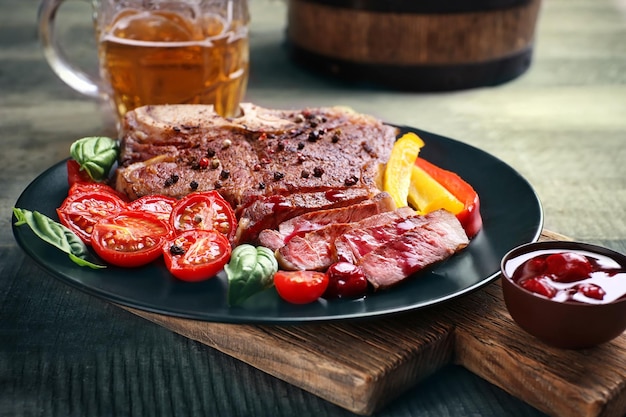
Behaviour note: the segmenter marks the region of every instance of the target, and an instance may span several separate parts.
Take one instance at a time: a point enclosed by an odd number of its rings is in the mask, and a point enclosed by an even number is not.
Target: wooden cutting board
[[[365,415],[371,414],[423,379],[449,363],[458,364],[544,412],[556,416],[622,416],[626,414],[626,333],[611,342],[593,349],[574,351],[551,348],[521,330],[510,317],[503,302],[500,285],[497,281],[473,293],[442,305],[409,313],[368,320],[284,326],[221,324],[178,318],[127,308],[131,312],[182,335],[212,347],[355,413]],[[541,239],[566,239],[558,234],[544,232]]]

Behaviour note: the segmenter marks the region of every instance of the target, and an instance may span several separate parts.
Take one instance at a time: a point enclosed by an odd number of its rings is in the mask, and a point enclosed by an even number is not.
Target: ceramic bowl
[[[626,290],[626,256],[606,248],[581,242],[561,241],[547,241],[526,244],[512,250],[504,256],[501,263],[503,296],[507,309],[514,320],[522,329],[544,342],[555,347],[567,349],[576,349],[589,348],[607,342],[620,335],[626,328],[626,296],[621,296]],[[557,297],[550,298],[524,288],[513,279],[519,279],[520,265],[525,259],[538,256],[547,257],[546,253],[565,253],[578,252],[590,259],[602,257],[602,264],[592,261],[593,266],[601,265],[602,271],[592,275],[600,287],[607,290],[603,301],[583,297],[571,288],[566,291],[561,288]],[[566,285],[574,286],[590,281],[586,280]],[[556,283],[557,288],[563,284]]]

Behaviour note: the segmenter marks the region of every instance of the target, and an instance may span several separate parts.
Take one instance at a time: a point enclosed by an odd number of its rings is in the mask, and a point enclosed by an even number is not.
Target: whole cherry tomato
[[[177,234],[187,230],[215,230],[223,234],[231,241],[236,231],[237,221],[231,206],[217,191],[209,191],[207,192],[195,192],[187,195],[177,202],[172,211],[170,218],[170,223]]]
[[[313,302],[323,295],[329,283],[329,278],[325,273],[314,271],[278,271],[274,276],[274,283],[277,291],[281,298],[288,302],[295,304],[305,304]]]
[[[93,249],[105,262],[122,267],[135,267],[147,264],[155,260],[161,256],[162,246],[171,233],[170,225],[165,221],[150,213],[135,211],[125,211],[115,215],[103,218],[94,225],[91,240]]]
[[[324,295],[325,298],[358,298],[362,297],[366,294],[368,287],[368,282],[361,267],[348,262],[337,262],[329,267],[326,273],[329,278],[329,283]]]
[[[128,206],[129,210],[148,212],[154,214],[161,219],[169,222],[169,219],[174,206],[177,202],[176,198],[160,195],[146,195],[129,203]]]
[[[104,192],[100,190],[87,190],[82,192],[78,192],[68,195],[57,211],[60,222],[71,230],[87,244],[91,244],[91,235],[94,225],[100,220],[106,217],[117,214],[126,209],[126,203],[119,197],[109,192]]]
[[[189,230],[181,233],[167,241],[162,247],[165,263],[169,271],[180,280],[195,282],[205,280],[214,277],[224,266],[229,260],[231,253],[231,246],[227,238],[221,233],[215,230]]]

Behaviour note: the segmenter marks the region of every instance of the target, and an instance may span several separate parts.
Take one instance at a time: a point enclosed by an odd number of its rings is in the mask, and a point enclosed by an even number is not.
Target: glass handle
[[[98,84],[94,79],[80,69],[70,63],[64,53],[55,36],[55,20],[57,11],[64,0],[42,0],[39,10],[38,17],[38,25],[40,42],[43,48],[44,55],[50,66],[57,76],[69,86],[80,93],[90,97],[97,98],[101,97],[103,93]]]

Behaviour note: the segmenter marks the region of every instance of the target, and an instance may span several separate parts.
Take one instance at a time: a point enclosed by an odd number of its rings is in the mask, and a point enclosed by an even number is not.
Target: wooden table
[[[44,169],[67,156],[69,144],[77,138],[108,130],[99,105],[76,94],[55,77],[42,57],[35,31],[36,0],[4,0],[0,5],[0,129],[1,151],[0,236],[0,416],[147,416],[265,416],[320,415],[349,416],[350,412],[216,350],[151,323],[112,304],[76,291],[41,272],[17,247],[10,229],[10,209],[26,185]],[[256,0],[252,1],[252,71],[247,99],[260,105],[279,108],[342,104],[398,124],[411,125],[472,144],[504,160],[529,180],[543,203],[546,228],[575,238],[626,252],[626,87],[626,6],[615,0],[544,0],[540,16],[533,64],[526,74],[502,86],[436,94],[396,92],[351,86],[310,73],[292,64],[283,46],[286,8],[284,1]],[[413,387],[374,415],[378,416],[542,415],[540,412],[460,366],[449,365]],[[64,6],[58,19],[67,27],[62,36],[75,40],[91,39],[88,4],[74,3]],[[85,66],[93,68],[93,45],[81,44],[69,53]]]

